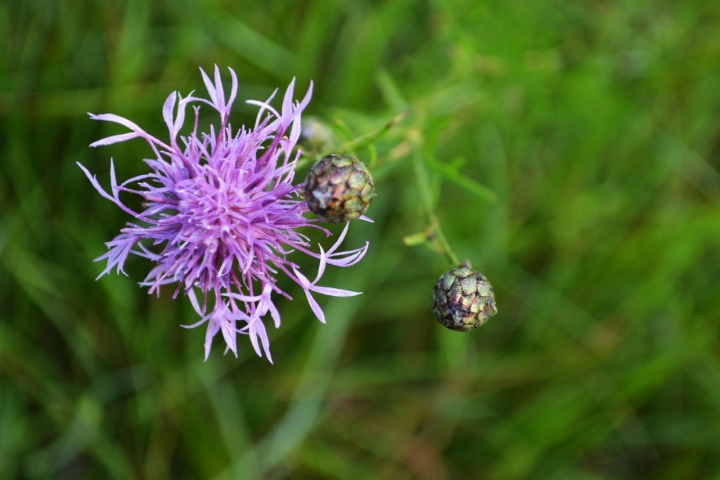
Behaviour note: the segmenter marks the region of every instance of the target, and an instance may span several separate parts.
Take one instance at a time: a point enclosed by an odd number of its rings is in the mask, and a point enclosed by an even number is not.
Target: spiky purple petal
[[[213,338],[220,332],[229,350],[237,355],[236,333],[247,334],[257,355],[265,354],[270,362],[269,339],[262,319],[269,314],[276,327],[280,326],[280,315],[271,297],[272,292],[290,297],[275,285],[275,275],[281,271],[301,286],[314,313],[321,322],[325,321],[322,310],[310,292],[333,296],[351,296],[359,293],[317,285],[327,264],[346,268],[360,261],[367,251],[368,245],[345,252],[335,252],[347,234],[347,226],[335,244],[326,252],[320,247],[320,254],[310,251],[307,237],[297,230],[303,227],[313,227],[329,233],[304,216],[309,210],[300,195],[303,185],[293,185],[294,170],[301,152],[295,148],[300,132],[301,113],[311,100],[312,84],[301,102],[293,101],[294,79],[285,92],[280,111],[269,105],[275,93],[265,102],[251,100],[246,103],[260,107],[253,130],[242,127],[233,134],[228,121],[238,88],[236,73],[231,69],[231,93],[226,101],[219,69],[215,67],[213,80],[201,68],[201,74],[209,95],[209,100],[188,96],[184,98],[174,91],[164,102],[162,115],[169,132],[169,144],[150,135],[133,122],[112,114],[90,115],[91,119],[118,123],[130,129],[130,133],[116,135],[94,142],[91,146],[103,146],[140,137],[149,142],[156,158],[144,160],[152,172],[118,184],[111,164],[111,193],[106,192],[84,166],[79,166],[99,193],[136,218],[139,224],[129,223],[113,241],[107,243],[109,251],[97,259],[107,261],[101,276],[115,268],[120,273],[128,256],[134,254],[156,262],[141,285],[148,286],[150,294],[168,283],[177,283],[175,294],[186,293],[201,320],[195,324],[182,326],[192,329],[206,322],[205,359],[209,354]],[[198,133],[199,106],[194,106],[194,126],[189,136],[180,136],[187,108],[191,103],[204,103],[216,110],[220,117],[219,129],[211,125],[209,133]],[[286,255],[297,250],[320,260],[317,277],[312,283]],[[135,212],[119,200],[120,191],[141,195],[144,211]],[[195,290],[202,292],[202,303],[196,297]]]

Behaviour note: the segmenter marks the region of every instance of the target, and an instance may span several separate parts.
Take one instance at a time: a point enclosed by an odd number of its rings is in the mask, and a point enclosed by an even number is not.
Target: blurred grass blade
[[[260,34],[243,23],[232,18],[220,17],[214,23],[214,29],[218,39],[237,54],[269,73],[279,78],[289,77],[288,73],[293,71],[294,67],[299,61],[298,57],[275,42]]]

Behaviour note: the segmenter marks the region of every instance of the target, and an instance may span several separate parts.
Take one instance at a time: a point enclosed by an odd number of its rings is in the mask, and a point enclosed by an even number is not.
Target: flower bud
[[[333,223],[341,223],[358,218],[366,212],[374,195],[374,183],[371,175],[364,163],[349,155],[339,155],[333,154],[323,158],[314,165],[308,175],[305,185],[305,199],[310,210],[324,220]]]
[[[472,270],[468,262],[464,262],[460,267],[451,270],[440,277],[435,286],[432,297],[432,304],[433,312],[438,321],[446,327],[453,330],[464,332],[472,330],[485,323],[489,318],[497,313],[497,309],[492,286],[482,273]]]
[[[306,149],[312,152],[323,152],[330,148],[333,142],[333,134],[329,127],[320,120],[314,117],[308,117],[303,119],[299,141]]]

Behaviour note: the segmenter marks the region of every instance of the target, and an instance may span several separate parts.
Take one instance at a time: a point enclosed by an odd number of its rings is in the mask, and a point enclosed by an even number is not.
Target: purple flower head
[[[297,230],[301,227],[313,227],[328,232],[303,215],[308,209],[300,194],[304,185],[293,185],[294,170],[301,151],[293,151],[301,131],[301,113],[311,99],[312,83],[302,102],[293,101],[294,79],[286,91],[280,112],[269,104],[276,92],[266,101],[246,101],[260,109],[253,129],[242,127],[233,134],[228,119],[239,86],[234,71],[229,68],[232,79],[230,95],[226,98],[217,66],[213,81],[201,70],[210,100],[171,93],[163,107],[163,116],[170,132],[168,144],[151,136],[134,123],[113,114],[90,115],[91,119],[119,123],[132,131],[93,142],[92,147],[111,144],[139,137],[148,141],[155,158],[144,160],[151,172],[117,184],[111,159],[111,193],[107,193],[89,171],[78,164],[99,193],[135,218],[136,222],[127,224],[116,238],[106,244],[110,250],[95,261],[106,260],[107,266],[98,278],[115,268],[121,273],[129,253],[150,259],[156,264],[141,284],[153,292],[162,285],[178,282],[173,298],[183,291],[202,319],[188,329],[207,323],[205,358],[209,355],[213,337],[220,331],[229,349],[237,356],[236,333],[247,334],[258,356],[263,350],[271,363],[268,335],[262,319],[269,314],[277,328],[280,324],[280,316],[272,298],[273,292],[291,298],[276,286],[276,275],[282,272],[301,286],[314,313],[321,322],[325,322],[323,311],[313,297],[312,292],[333,296],[352,296],[360,293],[317,285],[327,265],[346,267],[359,262],[366,253],[368,246],[345,252],[336,251],[347,233],[348,223],[335,244],[326,252],[320,247],[319,253],[311,252],[308,238]],[[217,111],[220,117],[219,128],[210,127],[210,133],[198,133],[199,105],[195,106],[193,131],[187,137],[179,135],[185,119],[187,106],[192,103],[205,103]],[[311,282],[287,256],[297,250],[320,260],[317,276]],[[120,201],[120,191],[142,196],[144,210],[137,213]],[[202,292],[202,302],[197,299],[196,290]]]

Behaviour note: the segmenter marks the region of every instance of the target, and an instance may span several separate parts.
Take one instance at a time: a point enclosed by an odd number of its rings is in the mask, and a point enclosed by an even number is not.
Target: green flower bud
[[[314,117],[308,117],[303,119],[299,141],[306,148],[313,152],[321,152],[330,148],[333,142],[333,134],[330,128],[322,121]]]
[[[459,267],[451,270],[440,277],[435,286],[432,297],[432,306],[434,315],[441,324],[450,329],[463,332],[473,330],[486,322],[490,316],[497,314],[497,309],[492,286],[483,274],[471,269],[469,262],[465,262]]]
[[[366,212],[374,195],[374,183],[371,175],[364,163],[349,155],[337,155],[333,154],[323,158],[314,165],[308,175],[305,185],[305,198],[310,210],[324,220],[333,223],[341,223],[358,218]]]

